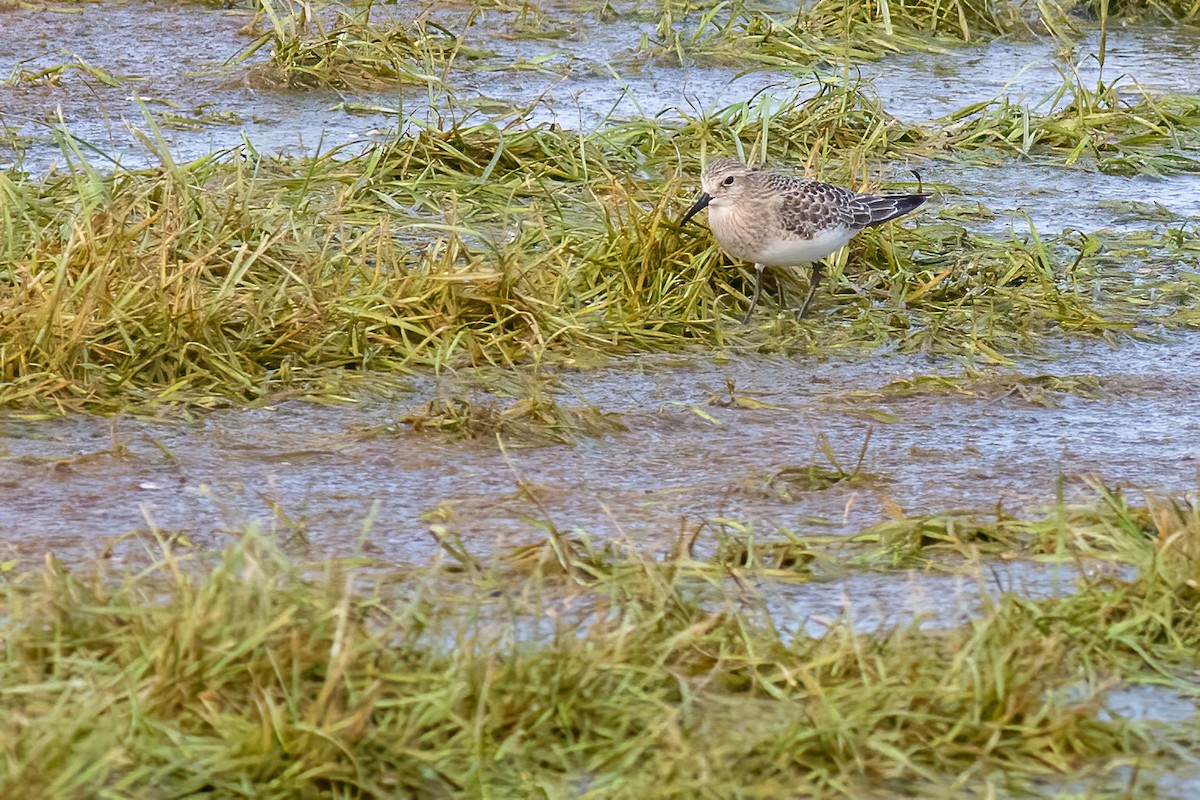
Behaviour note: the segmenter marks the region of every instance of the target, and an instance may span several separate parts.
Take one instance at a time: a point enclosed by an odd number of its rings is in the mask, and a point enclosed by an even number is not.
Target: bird
[[[722,158],[709,163],[701,173],[701,194],[679,222],[682,227],[704,208],[709,209],[709,225],[722,249],[732,258],[752,262],[756,271],[753,294],[742,324],[748,323],[760,297],[765,266],[811,266],[810,286],[803,303],[796,313],[799,319],[806,314],[822,277],[822,260],[841,249],[862,230],[911,213],[928,200],[928,194],[863,194],[832,184],[802,178],[775,170],[748,166],[735,158]]]

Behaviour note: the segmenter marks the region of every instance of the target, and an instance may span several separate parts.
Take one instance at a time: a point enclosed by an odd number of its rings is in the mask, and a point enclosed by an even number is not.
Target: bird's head
[[[702,194],[681,220],[680,225],[685,224],[702,209],[706,207],[721,208],[735,204],[741,196],[750,190],[750,178],[756,170],[732,158],[723,158],[708,164],[701,174]]]

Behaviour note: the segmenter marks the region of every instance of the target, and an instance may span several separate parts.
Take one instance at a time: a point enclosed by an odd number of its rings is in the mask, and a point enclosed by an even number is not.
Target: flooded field
[[[91,4],[0,6],[0,559],[6,652],[0,788],[48,796],[143,797],[151,784],[181,796],[846,797],[1193,797],[1200,788],[1196,733],[1200,503],[1200,117],[1197,10],[1176,4],[984,5],[613,2],[192,5],[108,0]],[[743,325],[751,273],[720,254],[706,225],[674,225],[697,194],[700,164],[731,154],[870,190],[932,191],[932,202],[907,221],[867,232],[837,257],[811,316],[798,321],[783,298],[802,296],[807,271],[769,270],[765,304]],[[73,720],[80,705],[120,722],[91,728]]]
[[[486,393],[471,380],[413,380],[411,393],[332,407],[293,401],[258,409],[217,411],[191,423],[72,416],[57,420],[0,422],[0,479],[9,499],[0,512],[10,554],[29,557],[50,546],[62,558],[102,550],[123,534],[154,524],[215,547],[225,533],[251,524],[299,536],[318,552],[350,556],[364,524],[374,555],[401,563],[426,561],[438,548],[427,530],[431,519],[451,526],[471,542],[524,542],[542,535],[545,521],[652,548],[669,545],[682,529],[726,519],[766,535],[782,528],[802,534],[853,533],[900,514],[921,515],[952,508],[1023,513],[1052,506],[1060,476],[1070,501],[1092,497],[1086,477],[1138,491],[1193,494],[1200,483],[1200,354],[1200,336],[1121,347],[1071,347],[1056,359],[967,376],[920,358],[891,357],[885,374],[874,359],[825,360],[744,355],[636,358],[598,369],[548,371],[538,378],[561,406],[597,422],[598,431],[565,445],[516,433],[502,450],[488,433],[467,438],[423,431],[415,421],[432,400],[453,398],[482,407],[511,408],[523,398]],[[861,454],[861,477],[814,490],[804,485],[805,468],[854,470]],[[837,464],[822,451],[822,438],[830,444]]]

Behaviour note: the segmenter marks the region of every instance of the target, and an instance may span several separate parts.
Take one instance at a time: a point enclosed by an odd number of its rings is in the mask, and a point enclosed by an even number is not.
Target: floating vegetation
[[[736,570],[759,577],[765,577],[776,580],[808,579],[812,576],[809,566],[818,556],[805,543],[797,540],[778,542],[758,542],[751,536],[733,536],[720,534],[714,556],[708,560],[719,564],[727,570]]]
[[[6,87],[14,87],[24,85],[38,85],[59,86],[67,76],[78,75],[111,87],[119,87],[126,78],[119,77],[76,56],[74,62],[66,62],[35,70],[16,67],[2,85]]]
[[[866,552],[853,553],[853,547],[843,548],[843,555],[850,555],[857,563],[889,568],[942,565],[966,558],[973,559],[984,555],[1007,557],[1052,555],[1136,564],[1157,556],[1147,548],[1155,544],[1179,550],[1170,557],[1195,566],[1200,551],[1194,550],[1191,537],[1200,522],[1200,512],[1195,503],[1182,498],[1148,496],[1145,506],[1132,506],[1123,490],[1111,489],[1098,479],[1089,477],[1085,482],[1095,495],[1091,501],[1069,504],[1061,500],[1042,516],[1027,518],[1007,513],[1000,507],[990,510],[967,509],[913,516],[902,515],[872,526],[847,540],[852,545],[870,545]]]
[[[155,121],[160,128],[165,129],[197,131],[212,126],[237,125],[244,125],[247,120],[237,113],[230,111],[220,111],[207,106],[200,106],[189,111],[171,110],[160,112],[155,115]]]
[[[817,435],[817,447],[828,465],[814,463],[800,466],[789,466],[776,470],[764,479],[754,478],[742,482],[750,489],[758,489],[768,495],[790,502],[798,495],[822,490],[839,485],[857,486],[862,485],[877,485],[887,481],[884,477],[865,472],[862,468],[871,439],[871,429],[868,429],[852,467],[845,466],[841,463],[827,437],[823,434]]]
[[[848,393],[848,397],[861,402],[877,402],[886,398],[955,395],[992,401],[1002,398],[1012,397],[1032,405],[1051,407],[1058,405],[1058,398],[1070,396],[1094,399],[1104,395],[1101,378],[1089,375],[1030,375],[982,371],[962,376],[938,375],[899,379],[888,384],[875,391],[856,391]]]
[[[562,404],[543,386],[534,380],[516,401],[504,407],[495,399],[476,400],[469,397],[439,395],[419,408],[408,413],[400,422],[410,430],[444,433],[466,438],[493,437],[511,446],[530,446],[556,443],[569,445],[584,436],[595,436],[626,429],[616,415],[607,414],[592,406],[573,407]]]

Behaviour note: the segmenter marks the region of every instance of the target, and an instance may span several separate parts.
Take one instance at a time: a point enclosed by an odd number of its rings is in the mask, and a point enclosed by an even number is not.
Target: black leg
[[[758,302],[761,292],[765,265],[756,263],[754,266],[756,271],[755,283],[751,301],[746,313],[742,320],[743,325],[748,323]]]
[[[815,295],[817,289],[821,281],[823,272],[823,262],[817,261],[812,264],[812,269],[810,281],[810,287],[803,303],[796,313],[798,319],[802,319],[805,315]]]

